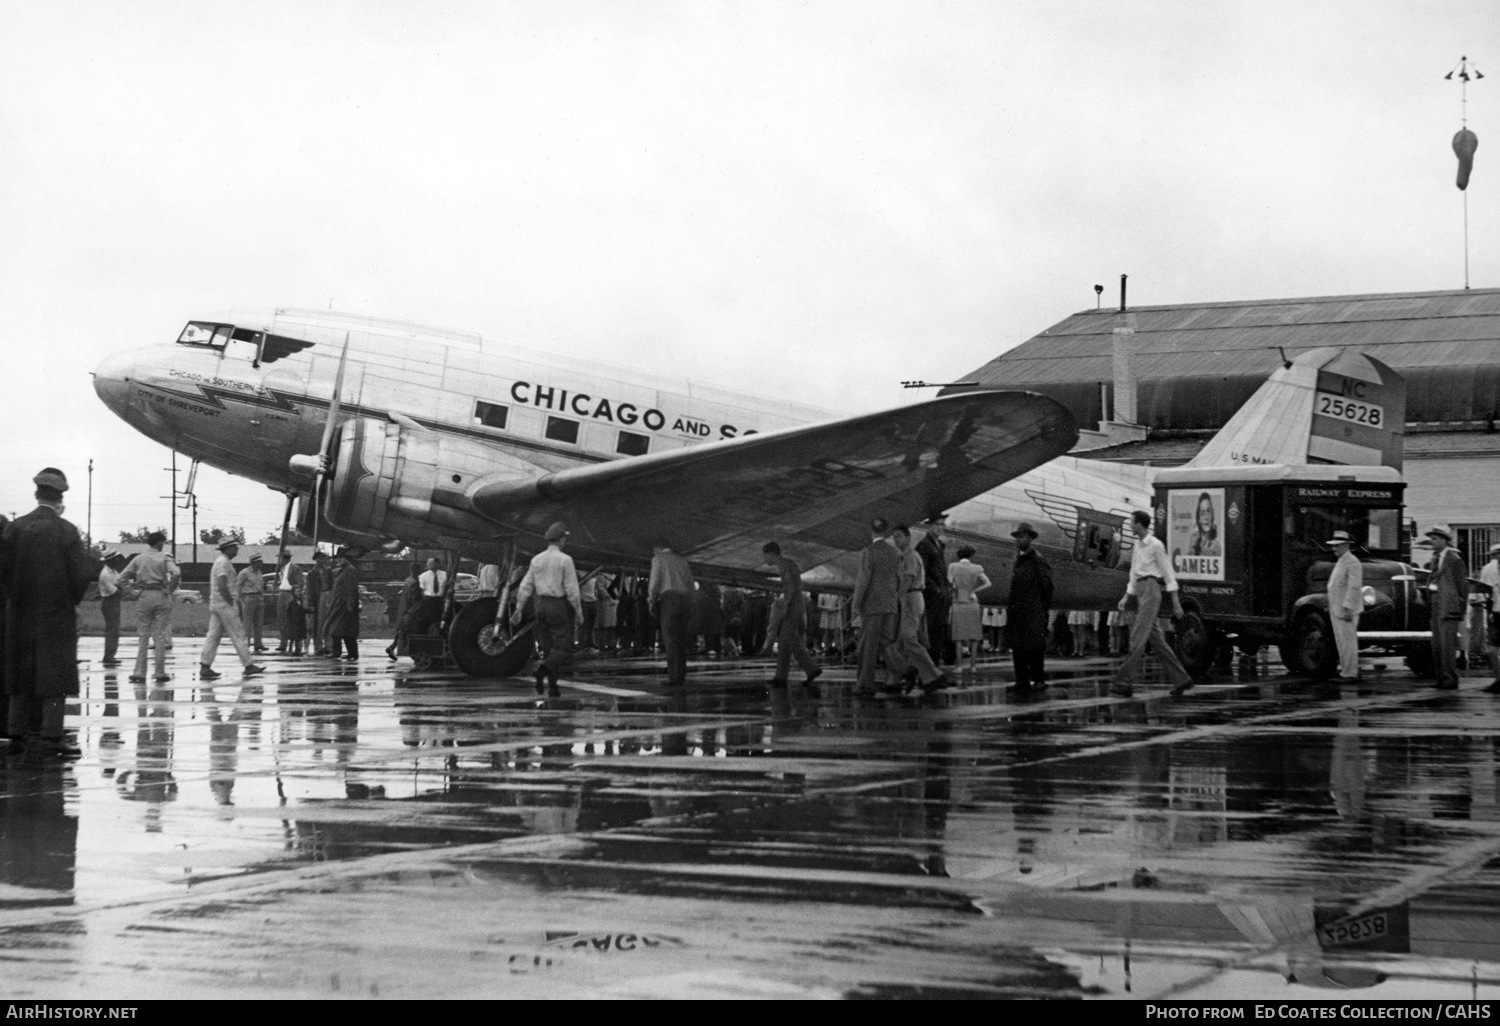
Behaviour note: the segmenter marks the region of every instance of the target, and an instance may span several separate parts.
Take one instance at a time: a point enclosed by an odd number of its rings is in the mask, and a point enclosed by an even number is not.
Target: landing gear
[[[533,655],[534,644],[532,624],[528,623],[514,631],[506,630],[504,619],[496,619],[500,601],[495,598],[481,598],[460,606],[449,629],[448,639],[451,656],[460,669],[469,676],[489,678],[517,676]]]

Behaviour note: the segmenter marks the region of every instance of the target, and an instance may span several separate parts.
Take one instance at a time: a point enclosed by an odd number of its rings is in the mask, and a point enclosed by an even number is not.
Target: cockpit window
[[[232,330],[232,326],[205,322],[189,322],[182,332],[177,340],[178,344],[210,346],[223,346],[227,340],[227,332]]]
[[[312,342],[221,323],[192,321],[188,323],[177,340],[178,344],[219,348],[227,358],[248,360],[257,363],[270,363],[312,347]]]

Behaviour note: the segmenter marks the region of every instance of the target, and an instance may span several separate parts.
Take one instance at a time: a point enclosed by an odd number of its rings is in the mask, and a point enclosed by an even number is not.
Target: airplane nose
[[[132,389],[136,361],[133,353],[114,354],[105,359],[94,372],[94,385],[97,395],[111,409],[119,413],[126,407]]]

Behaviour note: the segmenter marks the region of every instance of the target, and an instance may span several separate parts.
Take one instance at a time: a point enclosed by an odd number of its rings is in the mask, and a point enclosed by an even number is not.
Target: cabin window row
[[[580,422],[569,418],[548,415],[544,430],[544,437],[550,440],[572,445],[579,444]],[[505,405],[476,401],[473,423],[480,426],[499,429],[507,429],[509,420],[509,410]],[[621,430],[617,432],[615,451],[619,455],[636,456],[648,454],[650,446],[650,436]]]

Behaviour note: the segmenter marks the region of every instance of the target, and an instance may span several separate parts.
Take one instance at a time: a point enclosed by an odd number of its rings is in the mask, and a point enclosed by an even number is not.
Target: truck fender
[[[1286,621],[1288,625],[1294,623],[1299,613],[1305,608],[1313,607],[1327,614],[1329,609],[1327,592],[1315,592],[1301,597],[1293,604]]]

